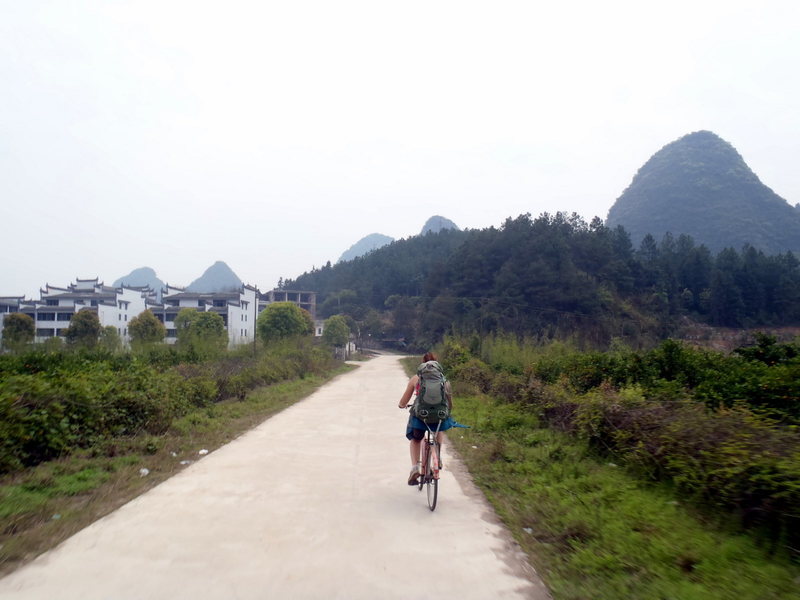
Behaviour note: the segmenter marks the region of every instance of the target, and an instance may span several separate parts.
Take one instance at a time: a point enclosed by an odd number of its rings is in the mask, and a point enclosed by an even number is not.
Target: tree
[[[313,321],[308,313],[292,302],[276,302],[268,305],[259,315],[257,321],[258,335],[266,342],[291,337],[313,334]]]
[[[177,330],[178,344],[180,348],[194,353],[201,357],[208,357],[221,351],[227,346],[227,337],[223,319],[219,314],[212,312],[202,312],[192,308],[185,308],[180,310],[175,320]]]
[[[32,342],[35,337],[35,322],[31,317],[22,313],[11,313],[4,316],[2,335],[2,344],[4,348],[11,349],[20,349],[25,345]]]
[[[345,346],[349,340],[350,329],[345,318],[341,315],[334,315],[325,321],[322,339],[323,343],[333,346],[340,347]]]
[[[72,346],[79,347],[92,348],[96,346],[102,329],[97,313],[91,310],[84,309],[74,314],[71,319],[69,327],[66,329],[65,336],[68,344]]]
[[[303,319],[305,323],[306,329],[307,334],[313,334],[315,327],[314,321],[310,313],[306,310],[301,308],[300,311]]]
[[[122,349],[122,340],[116,327],[112,326],[106,326],[101,331],[99,339],[99,344],[102,348],[111,352],[116,352]]]
[[[166,334],[166,328],[151,310],[146,310],[131,319],[128,325],[128,330],[131,337],[132,345],[137,346],[157,343],[162,342]]]

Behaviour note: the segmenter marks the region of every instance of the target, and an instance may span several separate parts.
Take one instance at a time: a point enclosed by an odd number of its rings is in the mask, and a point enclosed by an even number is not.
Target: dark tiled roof
[[[115,293],[102,293],[90,292],[86,293],[78,292],[66,292],[68,293],[55,294],[51,294],[45,297],[49,300],[58,299],[64,299],[99,300],[105,300],[115,298]]]

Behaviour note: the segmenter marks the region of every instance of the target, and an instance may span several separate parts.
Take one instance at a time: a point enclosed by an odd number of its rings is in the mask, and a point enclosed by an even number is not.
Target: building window
[[[60,328],[56,330],[56,335],[62,337],[64,337],[66,334],[67,329],[63,328]]]
[[[58,300],[52,299],[48,299],[45,303],[49,306],[58,306],[59,303]]]
[[[128,320],[128,316],[126,313],[125,318],[124,320],[126,321]]]
[[[70,321],[72,316],[72,313],[57,313],[57,320],[60,321]]]
[[[166,313],[166,320],[169,321],[175,321],[175,320],[177,317],[177,313]]]
[[[120,314],[118,314],[118,320],[121,321],[122,319],[122,315]]]
[[[177,336],[177,329],[167,329],[166,332],[166,337],[172,338],[176,338]]]
[[[50,328],[37,328],[36,331],[36,336],[39,337],[53,337],[54,335],[54,329]]]
[[[39,321],[55,321],[55,313],[39,313],[38,318]]]

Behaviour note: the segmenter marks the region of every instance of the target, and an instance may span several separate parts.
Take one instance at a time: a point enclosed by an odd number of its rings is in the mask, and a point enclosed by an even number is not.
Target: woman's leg
[[[416,466],[420,462],[420,458],[421,440],[411,439],[410,442],[410,454],[412,466]]]

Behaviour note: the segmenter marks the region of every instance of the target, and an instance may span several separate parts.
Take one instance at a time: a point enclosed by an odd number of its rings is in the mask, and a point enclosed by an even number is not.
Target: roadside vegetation
[[[269,343],[228,351],[221,345],[217,324],[186,315],[185,332],[175,347],[143,340],[131,352],[111,351],[100,344],[30,345],[0,356],[0,574],[6,573],[72,534],[306,395],[335,375],[351,368],[334,359],[330,348],[314,344],[309,336],[271,336]]]
[[[441,348],[441,359],[456,388],[456,418],[472,427],[450,436],[475,480],[526,551],[556,599],[732,599],[800,598],[800,445],[797,383],[800,379],[800,347],[761,335],[756,345],[726,354],[693,348],[668,340],[649,352],[617,346],[606,352],[581,352],[562,342],[544,346],[510,336],[498,335],[484,338],[447,339]]]

